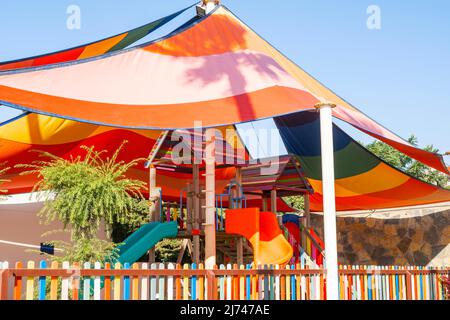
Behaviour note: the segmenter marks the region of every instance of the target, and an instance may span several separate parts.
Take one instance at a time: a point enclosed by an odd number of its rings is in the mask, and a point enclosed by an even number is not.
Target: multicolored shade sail
[[[336,205],[338,211],[367,210],[422,205],[450,201],[450,191],[432,185],[418,180],[394,168],[375,156],[351,138],[343,131],[338,126],[334,125],[333,130],[334,137]],[[309,182],[315,191],[311,196],[311,210],[321,212],[323,208],[321,160],[320,125],[320,117],[318,112],[304,112],[299,114],[280,117],[275,119],[278,128],[289,153],[297,157]]]
[[[14,168],[15,164],[28,164],[39,159],[37,153],[29,151],[36,150],[46,151],[67,159],[84,153],[79,146],[95,146],[97,150],[116,150],[124,140],[129,141],[119,160],[130,161],[137,158],[146,158],[163,131],[121,129],[84,123],[36,114],[27,114],[13,121],[0,126],[0,163],[5,162],[11,168],[5,178],[12,180],[3,186],[11,194],[30,192],[38,180],[36,176],[20,175],[22,169]],[[342,211],[389,208],[450,201],[450,192],[419,181],[391,167],[374,156],[354,141],[335,125],[334,131],[335,139],[337,210]],[[244,189],[248,191],[264,191],[268,187],[278,186],[280,193],[312,188],[316,191],[311,197],[311,207],[314,212],[322,210],[320,147],[320,126],[318,113],[304,112],[299,114],[281,117],[275,120],[288,149],[294,156],[279,158],[279,167],[273,175],[261,175],[261,166],[267,166],[266,161],[261,164],[244,167],[243,174]],[[192,170],[187,166],[174,166],[162,164],[157,165],[157,185],[162,188],[164,201],[178,201],[182,192],[192,180]],[[227,185],[235,178],[236,172],[234,167],[221,167],[216,170],[216,188],[218,193],[224,192]],[[148,171],[143,162],[128,172],[129,177],[148,182]],[[261,199],[257,196],[248,196],[248,206],[261,207]],[[162,159],[171,160],[171,145],[161,152]],[[279,199],[278,210],[293,211]],[[241,144],[232,144],[236,154],[240,154]]]
[[[135,43],[174,19],[192,7],[192,4],[191,6],[165,17],[126,32],[97,41],[91,43],[60,51],[28,58],[5,62],[0,63],[0,71],[5,71],[36,67],[47,66],[52,64],[56,64],[78,60],[90,58],[121,50]]]
[[[11,167],[4,179],[12,180],[2,186],[8,190],[8,194],[14,194],[30,192],[38,179],[35,175],[18,175],[24,170],[13,167],[18,164],[28,164],[40,159],[37,153],[31,150],[46,151],[66,159],[86,154],[80,146],[95,146],[96,150],[104,150],[115,151],[125,139],[128,143],[118,160],[129,161],[140,158],[146,158],[160,135],[162,131],[117,129],[110,127],[101,126],[41,115],[33,114],[28,114],[0,127],[0,163],[6,162],[7,167]],[[192,171],[177,171],[166,167],[157,171],[157,185],[162,188],[164,200],[171,201],[179,200],[180,193],[192,180]],[[216,187],[219,192],[223,191],[226,186],[235,175],[235,168],[217,168],[216,175]],[[127,173],[131,177],[147,182],[150,177],[144,161]]]
[[[115,53],[84,60],[25,70],[18,70],[0,73],[0,104],[37,113],[97,124],[133,129],[169,129],[194,128],[194,121],[201,121],[202,127],[214,127],[234,124],[314,109],[317,104],[325,101],[336,104],[334,116],[387,143],[409,156],[445,173],[449,172],[440,155],[421,150],[412,146],[362,113],[332,92],[275,49],[223,6],[219,7],[205,18],[195,18],[188,24],[160,40]],[[106,51],[117,47],[117,43],[99,51]]]

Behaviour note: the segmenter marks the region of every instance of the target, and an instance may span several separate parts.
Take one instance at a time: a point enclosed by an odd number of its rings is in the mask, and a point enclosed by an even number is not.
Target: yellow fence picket
[[[202,276],[198,276],[197,281],[197,296],[198,300],[205,300],[205,278]],[[204,270],[204,265],[200,263],[198,267],[199,270]]]
[[[139,278],[138,276],[134,276],[133,275],[131,284],[132,286],[132,294],[131,299],[134,300],[139,300]],[[135,270],[139,270],[139,266],[136,262],[132,265],[132,269]]]
[[[243,301],[243,300],[247,299],[245,297],[245,276],[240,276],[239,279],[239,300]],[[241,270],[245,270],[245,266],[244,265],[240,265],[239,269]]]
[[[113,284],[114,296],[114,300],[121,300],[121,277],[119,276],[114,276]],[[116,263],[114,266],[115,271],[116,270],[120,270],[121,269],[121,265],[120,263]]]
[[[34,296],[34,281],[35,281],[34,277],[27,277],[26,280],[26,300],[33,300]],[[33,261],[29,261],[27,264],[27,268],[30,269],[34,269],[35,265],[35,262]]]
[[[189,300],[189,278],[188,276],[184,276],[183,279],[183,300]],[[189,270],[189,265],[187,264],[185,264],[183,268],[185,270]]]

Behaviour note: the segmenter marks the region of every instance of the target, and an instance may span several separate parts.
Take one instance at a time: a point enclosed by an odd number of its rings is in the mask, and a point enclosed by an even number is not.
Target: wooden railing
[[[98,263],[92,265],[88,263],[82,265],[76,264],[70,266],[67,262],[60,265],[54,262],[48,267],[46,261],[41,261],[38,268],[34,262],[28,262],[25,269],[23,263],[18,263],[11,269],[7,263],[0,264],[0,299],[5,300],[216,300],[320,300],[326,299],[324,271],[301,269],[299,265],[282,267],[278,266],[261,266],[257,268],[251,266],[223,265],[213,270],[204,270],[203,265],[145,264],[122,265],[116,264],[113,269],[108,263],[104,267]],[[347,266],[340,268],[340,300],[445,300],[445,284],[440,279],[448,277],[450,270],[429,268],[409,267]]]

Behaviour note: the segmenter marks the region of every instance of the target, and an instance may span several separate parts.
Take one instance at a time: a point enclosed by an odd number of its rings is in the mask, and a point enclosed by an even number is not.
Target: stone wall
[[[369,219],[367,214],[354,217],[337,217],[339,263],[359,265],[389,265],[450,266],[450,208],[446,210],[420,214],[396,211],[396,214],[382,215],[372,215]],[[323,217],[319,215],[313,215],[311,221],[313,227],[323,238]]]

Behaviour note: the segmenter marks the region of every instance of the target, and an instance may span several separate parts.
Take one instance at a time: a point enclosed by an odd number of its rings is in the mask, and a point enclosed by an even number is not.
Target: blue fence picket
[[[191,299],[195,301],[196,299],[197,301],[197,278],[196,276],[192,276],[191,279]],[[191,266],[192,271],[197,269],[197,266],[194,262]]]
[[[41,276],[40,278],[39,276],[39,294],[38,296],[39,300],[45,300],[46,298],[46,278],[45,276]],[[45,269],[47,268],[47,264],[46,261],[40,261],[40,266],[39,264],[40,269]]]
[[[248,275],[246,277],[246,300],[251,300],[251,277],[252,276]],[[247,264],[246,267],[247,270],[249,270],[251,269],[251,265],[249,264]]]
[[[293,276],[291,278],[291,300],[297,300],[296,283],[296,278],[297,277]],[[291,265],[291,270],[295,270],[295,266],[293,265]]]
[[[124,276],[123,279],[123,294],[124,300],[130,300],[130,277],[128,276]],[[123,269],[128,270],[130,269],[130,265],[129,263],[125,263],[123,266]]]

